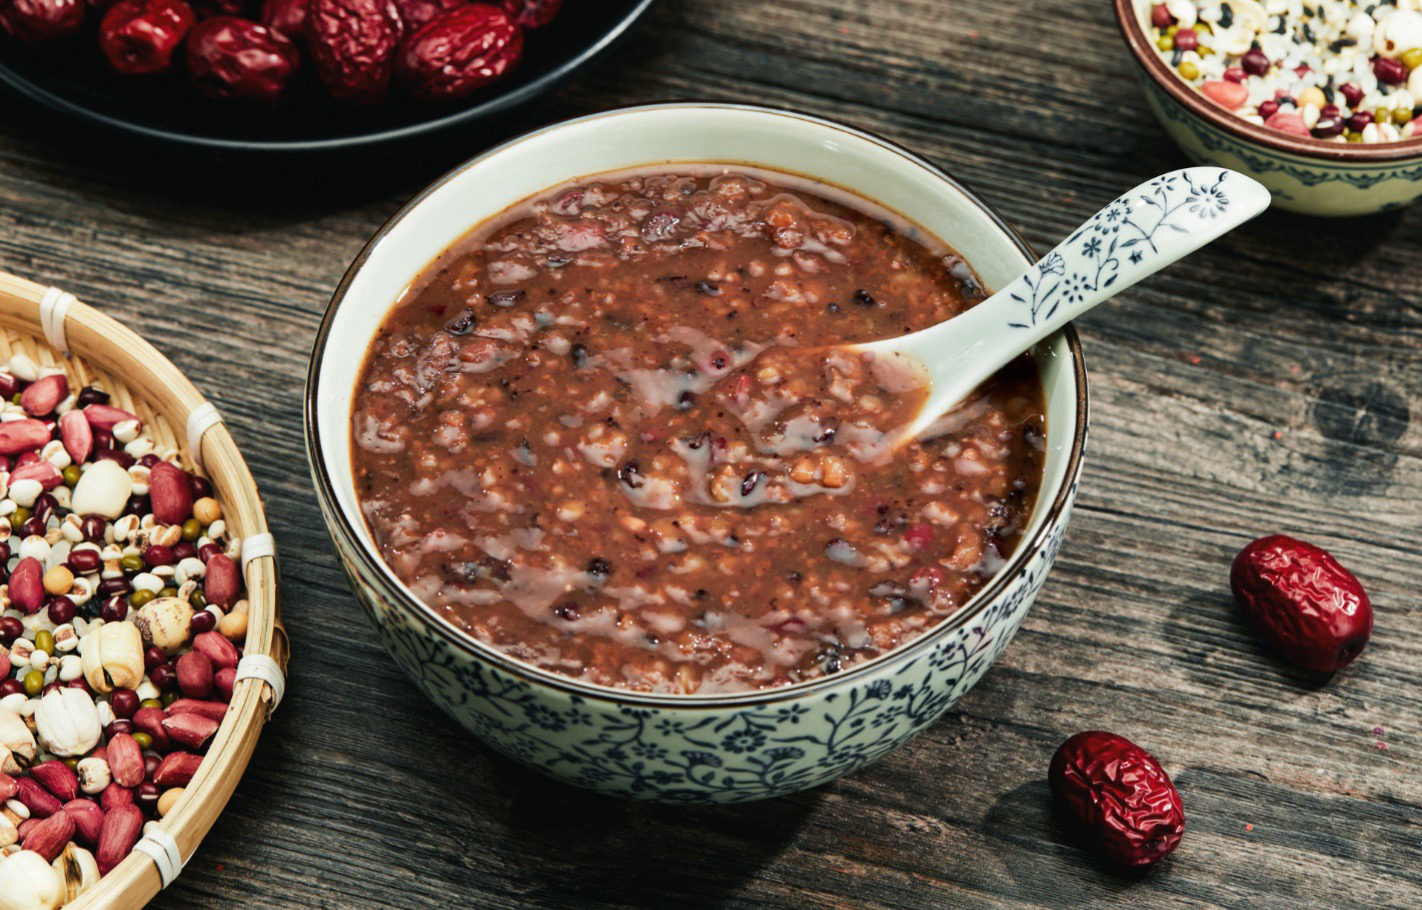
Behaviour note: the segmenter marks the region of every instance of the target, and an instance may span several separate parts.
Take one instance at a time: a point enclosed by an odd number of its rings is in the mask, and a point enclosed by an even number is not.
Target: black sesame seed
[[[872,307],[876,305],[874,298],[864,289],[859,289],[854,292],[852,298],[854,303],[862,307]]]

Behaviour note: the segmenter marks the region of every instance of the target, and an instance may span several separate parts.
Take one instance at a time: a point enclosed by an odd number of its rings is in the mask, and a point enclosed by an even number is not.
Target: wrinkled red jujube
[[[105,15],[100,26],[99,41],[101,49],[114,69],[123,74],[144,74],[160,72],[169,68],[174,54],[196,21],[195,13],[184,0],[120,0]]]
[[[0,5],[0,28],[17,39],[26,42],[44,42],[72,34],[82,27],[85,10],[84,0],[8,0]]]
[[[1251,619],[1257,635],[1291,663],[1320,672],[1335,672],[1358,657],[1371,636],[1374,614],[1369,600],[1359,581],[1322,548],[1284,535],[1271,535],[1252,542],[1236,556],[1229,577],[1236,601]]]
[[[393,0],[311,0],[306,25],[307,44],[318,74],[333,96],[346,101],[365,104],[379,101],[387,94],[393,71],[396,48],[403,34],[403,26]]]
[[[193,5],[198,16],[202,19],[219,16],[228,16],[245,17],[248,13],[247,9],[248,5],[247,0],[193,0]]]
[[[241,98],[262,101],[274,101],[286,91],[299,65],[299,53],[294,44],[280,34],[254,21],[234,17],[222,16],[202,21],[190,31],[187,43],[187,61],[195,83],[200,90],[211,97],[227,99]]]
[[[394,0],[403,24],[405,35],[412,35],[439,15],[467,4],[470,0]]]
[[[260,20],[262,24],[286,37],[293,42],[300,42],[305,40],[305,28],[309,7],[309,0],[264,0],[261,9]]]
[[[399,78],[418,97],[435,100],[463,97],[511,72],[523,54],[522,32],[503,9],[485,4],[470,4],[439,15],[414,34],[401,46],[396,65]]]
[[[501,0],[502,6],[520,27],[531,29],[538,28],[549,24],[559,14],[563,0]]]
[[[1054,755],[1049,768],[1049,782],[1054,795],[1068,808],[1092,843],[1111,860],[1124,866],[1137,867],[1154,864],[1177,848],[1183,834],[1185,821],[1182,802],[1173,782],[1152,755],[1123,737],[1104,731],[1086,731],[1067,738]]]

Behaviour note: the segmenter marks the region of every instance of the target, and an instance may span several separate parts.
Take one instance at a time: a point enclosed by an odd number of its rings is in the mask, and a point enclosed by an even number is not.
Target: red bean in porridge
[[[959,610],[1018,546],[1040,484],[1046,430],[1040,381],[1030,357],[1012,363],[920,439],[902,443],[896,433],[918,410],[927,390],[835,345],[911,332],[950,318],[980,301],[986,292],[968,264],[938,241],[865,200],[784,174],[737,167],[686,166],[592,178],[545,194],[476,229],[431,266],[385,318],[358,383],[353,413],[353,460],[363,512],[384,559],[418,597],[476,638],[538,667],[602,685],[645,691],[706,694],[780,686],[832,674],[913,640]]]

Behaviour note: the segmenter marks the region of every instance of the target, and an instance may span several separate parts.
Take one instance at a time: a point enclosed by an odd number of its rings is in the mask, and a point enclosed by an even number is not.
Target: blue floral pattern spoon
[[[957,317],[913,334],[853,346],[849,349],[873,354],[888,374],[902,377],[905,366],[921,365],[927,372],[932,389],[919,416],[901,432],[900,442],[915,438],[1007,363],[1093,307],[1260,214],[1269,205],[1270,195],[1261,184],[1242,174],[1217,167],[1194,167],[1167,173],[1138,186],[1107,205],[1037,263],[998,292]]]

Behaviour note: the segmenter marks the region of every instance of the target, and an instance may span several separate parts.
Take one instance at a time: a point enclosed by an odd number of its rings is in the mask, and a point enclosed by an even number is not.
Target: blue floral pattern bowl
[[[384,313],[424,265],[475,224],[552,185],[587,175],[665,161],[738,162],[799,173],[874,199],[957,248],[991,287],[1006,283],[1032,261],[1025,246],[988,207],[947,175],[889,142],[831,122],[787,112],[731,105],[680,104],[628,109],[576,120],[530,134],[466,163],[417,197],[378,233],[344,277],[323,323],[313,355],[305,405],[308,451],[323,513],[355,592],[395,660],[436,704],[495,750],[563,781],[616,795],[673,802],[738,802],[776,796],[816,786],[855,770],[897,748],[940,716],[977,682],[1011,640],[1052,567],[1065,534],[1082,462],[1087,416],[1084,367],[1074,331],[1059,333],[1034,350],[1043,378],[1048,418],[1046,470],[1039,501],[1020,546],[997,576],[958,614],[903,648],[828,677],[783,688],[728,696],[677,696],[636,693],[591,685],[522,663],[467,636],[418,601],[380,560],[358,507],[350,466],[350,402],[363,354]]]
[[[1148,104],[1169,135],[1191,159],[1199,163],[1220,165],[1250,175],[1270,189],[1275,207],[1301,213],[1328,216],[1364,215],[1405,206],[1422,197],[1422,138],[1393,143],[1367,145],[1331,142],[1295,136],[1245,121],[1194,90],[1175,75],[1148,40],[1144,24],[1152,5],[1151,0],[1114,0],[1118,24],[1138,66]]]

